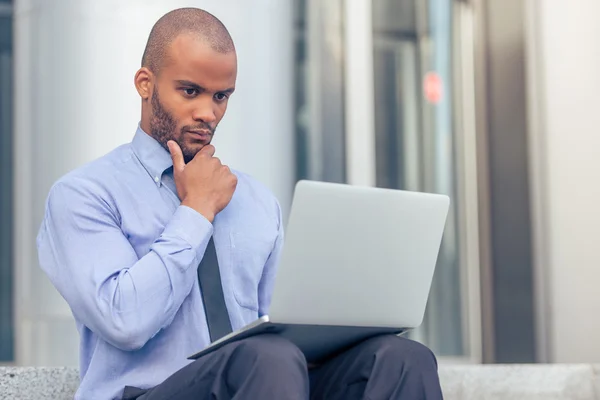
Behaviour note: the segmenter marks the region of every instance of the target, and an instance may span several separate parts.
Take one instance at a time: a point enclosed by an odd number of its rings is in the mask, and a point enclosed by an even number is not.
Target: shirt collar
[[[139,124],[133,139],[132,144],[133,151],[136,156],[154,181],[159,187],[161,184],[161,179],[164,172],[172,166],[172,159],[169,152],[163,148],[161,144],[143,130]]]

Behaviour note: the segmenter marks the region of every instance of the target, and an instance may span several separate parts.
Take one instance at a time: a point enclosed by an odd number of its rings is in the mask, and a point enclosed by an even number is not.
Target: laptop
[[[449,197],[442,195],[302,180],[296,184],[292,206],[268,315],[263,316],[247,326],[221,338],[188,359],[196,359],[229,343],[255,335],[273,333],[287,338],[299,347],[309,363],[316,363],[333,356],[360,342],[376,335],[404,333],[419,326],[423,319],[449,208]]]

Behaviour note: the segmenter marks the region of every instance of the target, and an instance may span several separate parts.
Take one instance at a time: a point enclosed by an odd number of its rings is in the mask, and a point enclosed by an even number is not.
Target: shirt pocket
[[[258,311],[258,288],[263,272],[266,263],[274,246],[274,241],[271,239],[247,233],[233,232],[231,234],[233,270],[234,280],[233,290],[235,299],[240,306],[254,311]]]

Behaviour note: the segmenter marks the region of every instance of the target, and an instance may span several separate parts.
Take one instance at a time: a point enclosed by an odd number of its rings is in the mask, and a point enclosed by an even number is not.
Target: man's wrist
[[[199,213],[212,223],[215,217],[215,213],[211,207],[202,202],[198,201],[194,201],[186,197],[181,204],[188,207],[193,209]]]

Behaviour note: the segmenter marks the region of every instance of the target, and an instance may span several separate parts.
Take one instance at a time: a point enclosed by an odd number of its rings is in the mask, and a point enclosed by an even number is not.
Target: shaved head
[[[134,82],[142,101],[141,129],[152,137],[168,151],[167,141],[172,140],[179,144],[185,161],[189,162],[205,146],[211,143],[217,127],[226,112],[229,99],[235,90],[237,74],[237,56],[232,39],[223,23],[211,14],[198,8],[181,8],[167,13],[157,21],[151,30],[142,60],[142,67],[136,72]]]
[[[171,11],[159,19],[153,27],[149,36],[142,60],[142,66],[147,68],[154,73],[159,73],[162,67],[169,57],[169,47],[177,37],[183,34],[188,34],[207,44],[215,51],[223,54],[235,51],[234,43],[228,31],[221,21],[211,14],[203,10],[196,8],[182,8]]]

